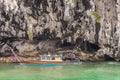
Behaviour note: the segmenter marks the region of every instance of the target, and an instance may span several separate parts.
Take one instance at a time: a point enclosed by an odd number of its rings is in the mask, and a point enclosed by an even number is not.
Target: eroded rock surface
[[[12,47],[14,51],[22,54],[22,53],[35,51],[40,52],[40,51],[44,52],[50,51],[54,51],[59,48],[65,49],[63,48],[65,47],[73,47],[67,49],[74,49],[87,53],[93,53],[94,57],[90,60],[94,59],[95,60],[101,58],[101,57],[105,59],[106,55],[118,61],[119,61],[120,49],[120,0],[0,0],[0,46],[1,52],[0,56],[6,53],[10,53],[11,55],[11,51],[6,47],[8,46]],[[91,59],[88,56],[89,60]]]

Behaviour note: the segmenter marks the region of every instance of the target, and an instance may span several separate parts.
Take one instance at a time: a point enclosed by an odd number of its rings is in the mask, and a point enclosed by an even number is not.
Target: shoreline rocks
[[[120,58],[118,57],[111,58],[109,55],[104,55],[94,54],[96,53],[93,54],[81,52],[76,52],[78,53],[72,53],[75,54],[75,58],[78,60],[85,62],[94,62],[109,61],[114,61],[119,62],[120,60]],[[18,55],[19,57],[19,59],[24,60],[40,60],[40,59],[39,55],[43,55],[45,53],[39,53],[39,54],[35,52],[28,52],[30,53],[26,53]],[[19,62],[14,56],[11,56],[7,57],[0,57],[0,63],[19,63]],[[63,53],[63,57],[69,58],[69,56],[71,53],[72,52],[67,53],[69,52],[65,53]],[[51,54],[53,54],[52,52]]]

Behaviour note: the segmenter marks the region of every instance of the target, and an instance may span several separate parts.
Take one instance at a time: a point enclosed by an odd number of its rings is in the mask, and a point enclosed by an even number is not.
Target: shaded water
[[[36,65],[31,66],[15,64],[0,64],[0,80],[120,80],[120,65],[119,63],[111,62],[106,62],[102,63],[84,63],[80,65],[70,65],[56,66],[52,67],[34,66]]]

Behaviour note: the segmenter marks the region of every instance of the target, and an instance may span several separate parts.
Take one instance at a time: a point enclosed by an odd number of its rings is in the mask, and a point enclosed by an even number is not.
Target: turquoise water
[[[65,65],[55,66],[51,67],[53,66],[47,66],[49,67],[45,66],[26,65],[12,64],[0,64],[0,80],[120,80],[120,63],[110,62],[105,62],[103,63],[85,63],[78,65]]]

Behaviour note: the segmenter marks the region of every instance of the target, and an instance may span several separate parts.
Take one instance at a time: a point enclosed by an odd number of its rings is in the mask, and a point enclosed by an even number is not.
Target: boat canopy
[[[62,56],[58,55],[40,55],[41,61],[62,61]]]

